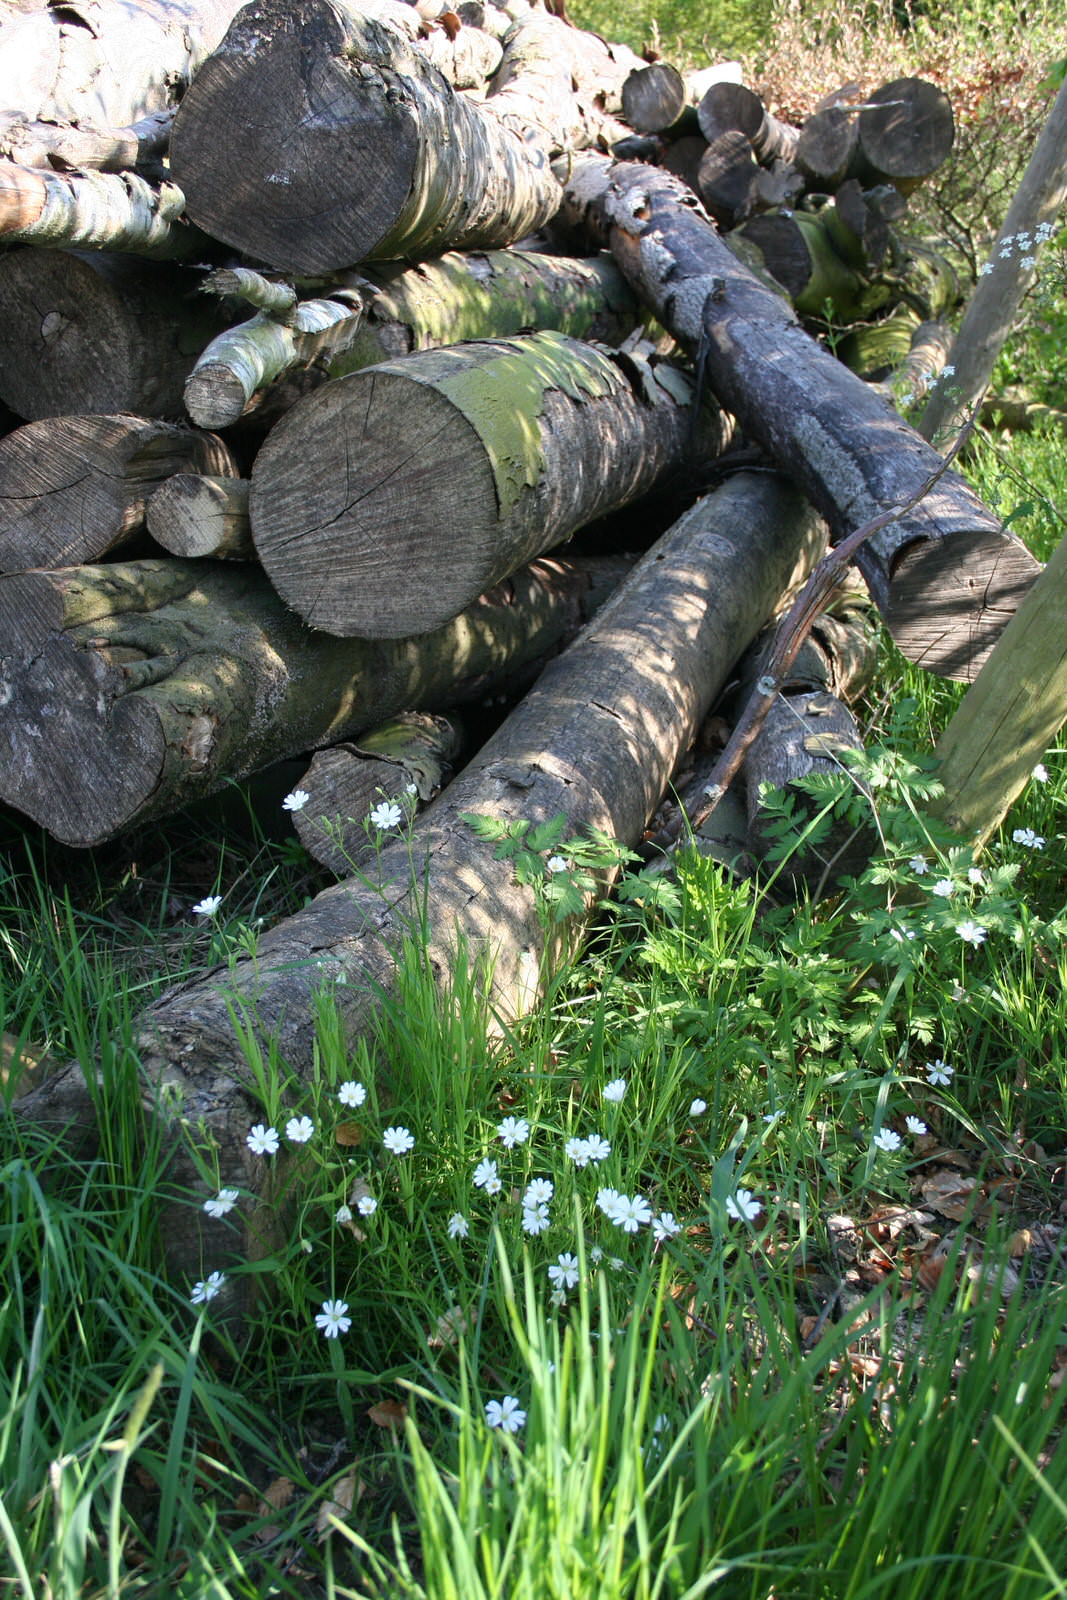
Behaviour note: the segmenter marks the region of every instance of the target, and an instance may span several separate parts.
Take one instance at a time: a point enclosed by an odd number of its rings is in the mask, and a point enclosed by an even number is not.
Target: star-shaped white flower
[[[222,894],[208,895],[192,907],[193,913],[198,916],[207,917],[214,916],[218,911],[222,903]]]
[[[956,925],[956,931],[960,939],[976,948],[984,942],[987,936],[987,929],[973,920],[966,920]]]
[[[579,1280],[579,1264],[577,1258],[571,1253],[567,1252],[559,1255],[555,1264],[550,1265],[547,1269],[548,1277],[556,1289],[566,1290],[575,1287]]]
[[[367,1092],[362,1083],[350,1079],[340,1085],[337,1096],[340,1103],[344,1106],[350,1108],[359,1108],[366,1100]]]
[[[554,1194],[554,1184],[550,1179],[542,1177],[530,1179],[523,1197],[523,1204],[528,1207],[550,1202]]]
[[[530,1235],[536,1235],[548,1229],[550,1225],[549,1205],[543,1201],[532,1205],[523,1204],[521,1224],[524,1232]]]
[[[681,1226],[671,1212],[662,1212],[653,1218],[653,1232],[657,1241],[662,1242],[666,1239],[674,1236],[681,1231]]]
[[[486,1420],[489,1427],[511,1433],[519,1433],[526,1420],[526,1412],[521,1407],[518,1397],[507,1395],[500,1401],[492,1400],[486,1403],[485,1408]]]
[[[568,871],[568,861],[558,854],[550,856],[546,862],[546,872],[551,875],[562,873]]]
[[[406,1127],[397,1125],[385,1129],[382,1136],[382,1143],[387,1150],[398,1156],[405,1155],[414,1147],[415,1141],[414,1137]]]
[[[239,1196],[239,1191],[235,1188],[223,1188],[216,1197],[210,1198],[203,1203],[203,1209],[210,1216],[216,1219],[222,1218],[236,1206]]]
[[[1040,850],[1045,847],[1046,841],[1044,837],[1040,836],[1030,826],[1013,830],[1012,841],[1029,849]]]
[[[908,1114],[905,1119],[905,1123],[908,1131],[914,1135],[919,1136],[925,1135],[928,1132],[926,1123],[921,1119],[913,1115]]]
[[[378,1199],[370,1195],[362,1195],[357,1203],[357,1209],[362,1216],[368,1217],[374,1214],[378,1208]]]
[[[220,1291],[225,1281],[224,1273],[217,1270],[211,1273],[206,1280],[197,1281],[193,1286],[190,1296],[190,1301],[193,1305],[206,1303],[212,1300]]]
[[[280,1144],[280,1137],[276,1129],[272,1127],[268,1127],[261,1123],[253,1126],[246,1137],[246,1144],[253,1154],[260,1155],[272,1155],[278,1152]]]
[[[932,1086],[947,1086],[954,1074],[954,1070],[944,1059],[937,1059],[927,1066],[926,1071],[927,1079]]]
[[[298,812],[306,806],[311,797],[309,793],[301,788],[297,788],[285,796],[282,802],[282,808],[292,812]]]
[[[466,1238],[469,1234],[469,1222],[461,1212],[454,1212],[449,1219],[447,1226],[447,1233],[450,1238]]]
[[[473,1186],[477,1188],[486,1189],[491,1182],[498,1181],[498,1172],[497,1161],[485,1157],[475,1168],[472,1179]]]
[[[304,1116],[291,1118],[287,1121],[285,1132],[287,1138],[290,1142],[300,1144],[307,1143],[312,1137],[314,1133],[314,1124],[311,1118],[305,1115]]]
[[[762,1209],[761,1203],[754,1198],[752,1191],[745,1188],[739,1188],[734,1195],[727,1197],[725,1204],[728,1215],[735,1220],[750,1222],[755,1220],[759,1215]]]
[[[603,1097],[606,1101],[613,1103],[621,1102],[626,1092],[627,1084],[625,1078],[616,1078],[604,1086]]]
[[[315,1315],[315,1323],[327,1339],[336,1338],[350,1329],[352,1319],[348,1314],[349,1306],[343,1299],[325,1300],[320,1312]]]
[[[371,825],[383,831],[387,831],[399,826],[403,817],[402,807],[393,802],[381,802],[369,813],[368,820]]]
[[[640,1193],[632,1196],[620,1195],[611,1218],[615,1225],[630,1233],[636,1233],[642,1225],[649,1223],[652,1218],[652,1210],[647,1200]]]
[[[524,1143],[528,1140],[530,1132],[530,1125],[526,1119],[509,1116],[504,1118],[497,1128],[497,1135],[506,1148],[511,1148]]]
[[[707,1109],[707,1103],[701,1098],[697,1097],[692,1100],[689,1109],[689,1116],[696,1117],[703,1115]]]
[[[897,1151],[901,1148],[902,1140],[900,1134],[893,1130],[882,1128],[874,1137],[873,1142],[874,1148],[883,1153],[892,1153]]]

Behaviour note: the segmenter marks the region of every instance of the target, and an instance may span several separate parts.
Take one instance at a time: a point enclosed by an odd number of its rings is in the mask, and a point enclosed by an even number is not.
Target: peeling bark
[[[708,381],[720,402],[797,482],[826,517],[836,542],[893,505],[906,504],[938,467],[939,456],[876,394],[804,333],[789,306],[736,260],[690,195],[659,170],[589,155],[576,160],[565,188],[572,225],[584,219],[589,235],[608,244],[625,275],[683,347],[702,356]],[[901,651],[934,672],[965,680],[972,679],[1040,568],[1023,544],[993,516],[962,477],[949,470],[921,502],[866,542],[855,559]]]
[[[173,182],[154,186],[132,172],[113,174],[98,172],[62,174],[0,161],[0,244],[26,243],[71,249],[101,249],[129,252],[157,259],[189,259],[205,250],[208,241],[184,219],[185,196]]]

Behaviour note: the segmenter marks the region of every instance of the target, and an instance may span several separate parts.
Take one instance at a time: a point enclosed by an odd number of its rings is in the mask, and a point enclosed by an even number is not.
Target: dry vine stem
[[[911,498],[878,514],[847,536],[821,560],[777,628],[767,658],[766,669],[755,686],[712,773],[705,791],[707,801],[691,813],[681,804],[675,816],[661,831],[655,842],[665,847],[677,840],[686,821],[694,832],[712,815],[738,773],[747,752],[759,732],[800,649],[859,547],[870,537],[908,513],[926,497],[973,433],[981,399],[941,462]]]

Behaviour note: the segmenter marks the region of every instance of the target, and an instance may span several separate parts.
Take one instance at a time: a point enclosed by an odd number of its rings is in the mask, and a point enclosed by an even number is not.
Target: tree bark
[[[279,594],[311,627],[375,639],[417,633],[439,626],[518,565],[567,538],[580,526],[637,498],[687,462],[694,427],[691,381],[676,368],[608,354],[553,332],[512,340],[494,340],[414,354],[329,383],[301,402],[272,431],[253,465],[250,510],[256,552]],[[729,438],[724,418],[701,409],[697,427],[703,453],[714,454]]]
[[[418,640],[338,640],[307,630],[282,604],[257,566],[156,560],[32,572],[0,578],[0,798],[24,812],[66,844],[95,845],[138,822],[167,815],[274,761],[358,734],[395,710],[452,703],[468,680],[511,667],[524,654],[539,656],[583,615],[599,569],[595,563],[536,562],[487,595],[447,626]]]
[[[370,811],[381,801],[399,802],[406,817],[414,816],[447,782],[462,747],[463,729],[454,717],[410,712],[363,735],[358,744],[342,743],[317,752],[299,787],[310,795],[308,803],[292,817],[297,834],[311,856],[339,878],[347,877],[377,853],[378,842],[374,829],[367,826]]]
[[[905,504],[930,479],[938,455],[872,391],[802,331],[790,307],[736,260],[694,201],[662,172],[636,164],[617,164],[591,155],[576,160],[566,187],[568,212],[608,244],[625,275],[683,347],[702,356],[707,378],[721,404],[803,489],[825,516],[837,541],[892,505]],[[865,543],[855,559],[901,651],[939,674],[967,680],[975,676],[999,633],[1040,569],[1023,544],[997,521],[960,476],[948,470],[921,502]]]
[[[933,83],[917,77],[903,77],[885,84],[871,95],[859,113],[857,149],[852,173],[868,187],[889,181],[903,196],[911,193],[949,158],[954,143],[955,127],[950,101],[943,91]]]
[[[414,267],[386,266],[341,280],[340,299],[302,302],[285,325],[262,316],[231,330],[203,351],[186,388],[186,405],[192,419],[201,426],[222,427],[234,422],[259,388],[296,364],[321,359],[334,377],[409,353],[445,344],[547,328],[613,345],[621,343],[643,314],[635,295],[608,257],[583,261],[526,251],[493,251],[467,254],[451,253]],[[316,314],[325,325],[332,306],[334,321],[322,332],[302,330],[310,307],[323,308]]]
[[[768,113],[758,95],[740,83],[718,82],[710,86],[701,100],[697,113],[701,130],[709,144],[723,132],[740,131],[748,141],[755,159],[762,165],[769,165],[776,161],[793,162],[797,147],[800,131]]]
[[[945,433],[953,417],[969,413],[978,402],[989,381],[998,354],[1009,333],[1022,297],[1032,280],[1041,242],[1034,236],[1042,223],[1051,229],[1067,197],[1067,81],[1060,88],[1004,222],[989,262],[992,270],[981,278],[964,314],[950,354],[950,363],[954,368],[954,383],[933,391],[918,427],[923,436],[931,441]],[[1032,242],[1026,249],[1012,248],[1020,232]]]
[[[157,486],[174,473],[186,470],[236,476],[235,462],[221,439],[162,422],[120,415],[50,417],[28,423],[0,441],[0,572],[22,572],[31,568],[74,566],[93,560],[124,543],[144,527],[146,499]]]
[[[185,197],[176,185],[168,182],[155,187],[132,172],[117,174],[94,172],[62,174],[0,161],[0,245],[25,243],[70,249],[95,249],[128,252],[157,259],[188,259],[204,253],[210,243],[184,219]]]
[[[174,419],[182,415],[184,386],[198,350],[220,330],[225,316],[220,308],[196,295],[193,274],[174,264],[105,253],[85,254],[21,247],[0,256],[0,300],[5,308],[0,324],[0,396],[25,420],[67,415],[130,413],[141,417]]]
[[[31,14],[5,18],[0,27],[0,107],[34,120],[74,124],[80,129],[121,128],[145,116],[174,108],[199,66],[220,41],[241,0],[137,0],[136,7],[102,0],[81,0],[77,7],[45,5]]]
[[[474,760],[415,824],[411,838],[384,847],[372,885],[349,881],[327,890],[263,937],[256,956],[165,998],[142,1014],[140,1054],[149,1113],[167,1119],[172,1181],[180,1189],[204,1187],[187,1149],[189,1135],[218,1162],[218,1181],[257,1193],[268,1169],[250,1157],[244,1137],[259,1113],[247,1094],[233,1017],[243,1018],[262,1045],[276,1050],[291,1074],[307,1079],[316,1068],[315,1020],[324,999],[336,1004],[346,1046],[371,1033],[382,997],[394,989],[401,945],[414,934],[423,948],[426,968],[447,991],[461,945],[495,1012],[512,1017],[531,1004],[551,962],[580,942],[581,920],[561,924],[547,941],[534,889],[515,883],[463,819],[467,812],[536,823],[564,813],[574,834],[594,827],[627,844],[636,842],[681,753],[740,652],[772,611],[815,527],[801,501],[770,476],[738,476],[693,509],[651,550],[579,639],[542,674],[536,686]],[[170,1271],[196,1273],[226,1265],[233,1234],[183,1202],[163,1222]],[[63,1127],[70,1139],[92,1124],[92,1102],[77,1068],[70,1068],[17,1103],[18,1115]],[[223,1294],[240,1293],[238,1279]]]
[[[248,514],[249,483],[246,479],[180,472],[166,479],[151,493],[146,503],[146,522],[148,531],[156,543],[171,554],[186,559],[212,557],[219,559],[253,560],[255,556]]]
[[[154,182],[163,177],[163,159],[168,149],[173,111],[159,110],[122,127],[82,127],[68,122],[52,120],[33,120],[17,114],[7,113],[0,117],[0,156],[19,165],[31,167],[93,169],[114,173],[135,169]]]
[[[338,0],[257,0],[243,9],[190,88],[175,119],[171,143],[172,171],[187,195],[188,214],[205,230],[254,258],[282,269],[311,274],[329,272],[358,262],[509,244],[542,226],[556,209],[560,190],[542,154],[480,104],[455,93],[399,31]],[[246,130],[240,141],[231,138],[234,126]]]

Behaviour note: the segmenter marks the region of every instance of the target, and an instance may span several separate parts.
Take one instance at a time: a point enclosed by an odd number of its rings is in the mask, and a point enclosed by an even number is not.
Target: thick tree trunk
[[[885,84],[858,107],[837,103],[807,118],[800,132],[794,159],[813,190],[832,193],[848,178],[858,178],[867,187],[889,183],[906,196],[949,159],[956,131],[950,103],[943,91],[927,80],[908,76]]]
[[[264,315],[227,332],[202,352],[185,391],[189,415],[201,426],[222,427],[236,420],[257,389],[294,365],[321,360],[334,377],[411,352],[472,339],[503,336],[544,327],[612,345],[620,344],[644,314],[635,296],[609,257],[583,260],[515,250],[446,255],[414,267],[385,266],[342,281],[340,298],[299,303],[285,324]],[[304,331],[311,306],[323,329]]]
[[[339,0],[257,0],[243,9],[188,91],[176,117],[171,142],[172,171],[186,193],[189,215],[204,229],[254,258],[280,268],[314,275],[364,261],[508,244],[541,227],[556,209],[560,190],[542,154],[481,105],[454,92],[399,31]]]
[[[168,478],[153,491],[146,502],[146,523],[148,531],[156,543],[171,554],[185,559],[212,557],[224,559],[253,560],[255,556],[248,513],[249,484],[246,479],[180,472]]]
[[[372,886],[350,881],[329,889],[262,938],[257,955],[166,998],[142,1015],[140,1055],[149,1114],[168,1117],[173,1183],[201,1190],[200,1170],[188,1155],[186,1130],[218,1160],[218,1181],[257,1194],[268,1167],[250,1156],[244,1137],[259,1112],[246,1093],[234,1017],[242,1018],[299,1079],[316,1070],[315,1019],[324,997],[333,997],[348,1045],[371,1032],[382,995],[393,991],[401,943],[414,933],[424,945],[427,967],[447,990],[460,944],[496,1011],[512,1017],[530,1004],[551,962],[582,937],[578,919],[559,926],[548,944],[534,888],[515,883],[464,819],[467,812],[536,823],[564,813],[574,834],[594,827],[627,844],[636,842],[677,761],[733,663],[774,607],[816,525],[799,500],[771,477],[739,476],[691,510],[646,556],[576,643],[545,670],[536,686],[474,760],[415,824],[413,835],[383,849]],[[171,1272],[196,1274],[226,1265],[233,1234],[184,1203],[164,1219],[164,1235]],[[62,1126],[72,1139],[92,1123],[92,1100],[74,1067],[18,1102],[18,1115]]]
[[[80,129],[121,128],[143,117],[173,108],[203,61],[219,43],[241,0],[138,0],[135,6],[111,0],[84,0],[77,8],[48,4],[29,14],[5,18],[0,28],[0,107],[29,119],[74,124]]]
[[[726,131],[738,131],[745,136],[757,161],[763,166],[778,161],[792,163],[796,152],[800,131],[768,113],[758,95],[740,83],[720,82],[710,86],[701,100],[697,114],[701,130],[709,144]]]
[[[624,46],[609,45],[598,36],[570,26],[542,10],[532,10],[519,20],[506,38],[503,58],[484,105],[487,111],[506,122],[523,140],[536,142],[546,156],[593,146],[606,147],[630,131],[610,114],[622,110],[622,90],[629,74],[641,60]]]
[[[414,634],[439,626],[518,565],[564,540],[586,523],[633,500],[686,464],[694,429],[691,381],[676,368],[607,354],[561,335],[547,332],[516,340],[493,340],[423,352],[333,381],[303,400],[273,430],[253,465],[250,511],[256,551],[279,595],[315,629],[372,638]],[[701,410],[697,429],[702,453],[715,453],[729,436],[722,414]]]
[[[159,560],[26,573],[0,579],[0,798],[22,810],[66,844],[94,845],[148,818],[169,814],[274,761],[354,735],[407,706],[451,704],[466,681],[541,654],[585,613],[597,575],[597,563],[536,563],[521,571],[444,628],[417,640],[339,640],[307,630],[282,604],[257,566]]]
[[[298,835],[311,856],[340,879],[346,877],[375,855],[380,844],[373,825],[368,826],[370,812],[382,801],[400,803],[405,817],[412,817],[447,783],[462,747],[463,729],[455,717],[409,712],[361,736],[359,743],[342,743],[317,752],[299,786],[311,798],[292,818]]]
[[[130,539],[144,527],[146,500],[153,490],[174,473],[187,471],[236,476],[236,467],[228,448],[219,438],[162,422],[119,414],[51,417],[26,424],[0,441],[0,572],[22,572],[31,568],[74,566],[94,560]]]
[[[184,386],[198,350],[219,331],[225,318],[221,309],[195,294],[196,280],[188,270],[172,264],[104,253],[82,254],[25,247],[0,255],[0,396],[25,420],[77,414],[131,413],[138,416],[176,418],[182,415]]]
[[[835,540],[845,536],[888,508],[906,504],[929,479],[940,458],[869,387],[802,332],[790,307],[736,260],[690,196],[658,170],[586,155],[574,163],[567,186],[567,210],[609,245],[625,275],[684,347],[703,356],[707,378],[720,402],[797,482],[826,517]],[[943,676],[972,679],[1040,568],[1023,544],[997,521],[960,476],[949,470],[920,502],[864,544],[856,561],[898,645],[906,655]]]
[[[185,197],[177,185],[167,182],[156,187],[131,172],[116,174],[89,172],[65,174],[0,161],[0,245],[23,243],[70,249],[96,249],[127,252],[158,259],[189,259],[203,254],[209,242],[184,219]]]

